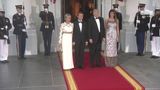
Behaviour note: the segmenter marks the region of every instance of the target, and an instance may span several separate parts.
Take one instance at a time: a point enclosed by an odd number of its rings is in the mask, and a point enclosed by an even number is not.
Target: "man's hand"
[[[22,29],[23,32],[26,32],[26,29]]]
[[[92,38],[91,40],[90,38],[89,41],[92,45],[93,41]]]
[[[7,24],[5,27],[6,31],[8,28]]]
[[[85,43],[86,47],[88,44],[87,40]]]
[[[72,45],[75,46],[75,42],[73,42]]]
[[[101,39],[104,41],[105,41],[105,38]]]

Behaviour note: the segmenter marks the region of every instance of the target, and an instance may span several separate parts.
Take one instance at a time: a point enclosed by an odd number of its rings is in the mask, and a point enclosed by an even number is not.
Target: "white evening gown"
[[[63,69],[66,70],[74,68],[73,60],[72,47],[72,37],[73,27],[73,23],[70,23],[68,24],[64,22],[64,23],[61,24],[60,29],[60,34],[59,43],[63,44],[62,45],[62,57]]]

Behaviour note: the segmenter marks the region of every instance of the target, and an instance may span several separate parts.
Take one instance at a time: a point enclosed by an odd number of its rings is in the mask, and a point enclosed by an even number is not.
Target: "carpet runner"
[[[104,67],[99,67],[91,68],[89,64],[89,52],[85,53],[85,57],[84,68],[82,69],[76,69],[76,68],[72,70],[63,71],[67,86],[68,90],[144,90],[144,87],[138,82],[130,75],[120,66],[117,66],[113,68],[102,66]],[[102,58],[102,64],[104,64],[104,60]]]

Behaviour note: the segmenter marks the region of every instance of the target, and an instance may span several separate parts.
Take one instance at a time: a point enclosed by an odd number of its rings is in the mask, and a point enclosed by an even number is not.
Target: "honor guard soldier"
[[[51,42],[52,36],[52,32],[55,28],[54,18],[53,13],[48,10],[48,6],[50,5],[47,4],[43,4],[44,8],[44,11],[41,11],[39,15],[39,17],[40,17],[42,21],[40,29],[41,33],[42,32],[44,43],[45,56],[50,56],[51,48]]]
[[[9,38],[9,31],[11,28],[12,27],[9,19],[5,17],[5,11],[1,10],[0,11],[0,62],[3,63],[8,63],[8,44],[10,43]]]
[[[150,25],[150,33],[151,37],[150,35],[151,42],[152,54],[151,58],[160,58],[160,9],[156,9],[155,11],[155,15],[152,17]]]
[[[24,55],[25,53],[26,43],[26,39],[28,36],[27,37],[26,27],[27,23],[26,22],[26,18],[23,11],[24,7],[23,5],[16,5],[16,7],[17,13],[13,15],[13,22],[14,30],[13,35],[14,33],[16,35],[16,39],[17,53],[19,52],[19,59],[25,59]]]
[[[113,4],[113,7],[116,13],[116,16],[118,20],[119,24],[119,30],[123,30],[122,29],[122,16],[121,12],[118,11],[119,4]],[[117,49],[118,51],[122,48],[120,48],[120,44],[121,43],[117,42]],[[119,32],[120,32],[121,31],[119,31]]]
[[[119,4],[113,4],[113,7],[116,12],[116,14],[119,24],[119,30],[123,29],[122,28],[122,16],[121,12],[118,11]]]
[[[141,4],[143,3],[139,4],[138,9],[139,7],[139,11],[136,13],[134,21],[134,24],[136,28],[136,32],[135,37],[136,35],[137,49],[138,51],[137,56],[143,56],[144,54],[145,43],[146,33],[149,29],[148,24],[150,21],[150,15],[146,13],[145,9],[144,11],[145,5],[146,4]]]

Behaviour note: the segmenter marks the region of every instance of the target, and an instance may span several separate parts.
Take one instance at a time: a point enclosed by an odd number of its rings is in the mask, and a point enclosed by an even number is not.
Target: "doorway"
[[[92,17],[92,13],[93,9],[97,8],[97,0],[62,0],[62,5],[61,3],[62,7],[62,11],[61,9],[62,13],[62,23],[64,21],[64,17],[65,13],[70,13],[72,16],[72,20],[76,17],[79,11],[83,12],[84,14],[84,19],[87,20],[91,15]]]

